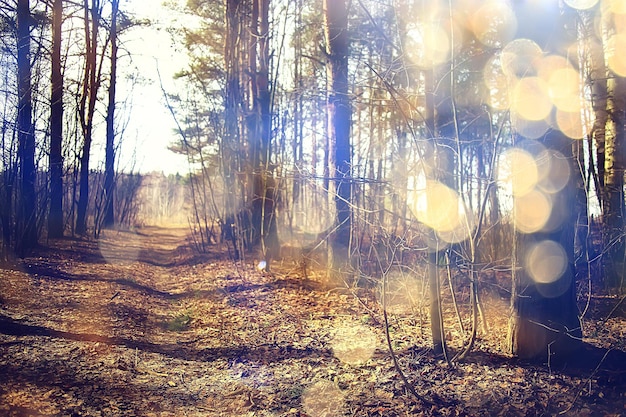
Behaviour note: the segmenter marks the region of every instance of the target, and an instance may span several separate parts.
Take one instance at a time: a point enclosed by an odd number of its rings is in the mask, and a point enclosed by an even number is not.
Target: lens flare
[[[108,230],[103,230],[99,236],[98,245],[100,253],[107,263],[114,264],[126,264],[135,262],[138,258],[143,245],[141,236],[132,232],[128,232]]]
[[[626,14],[626,3],[622,0],[604,0],[603,4],[604,3],[606,4],[607,10],[614,14],[616,14],[621,15]]]
[[[415,274],[406,273],[401,270],[395,270],[388,273],[385,280],[386,288],[379,287],[377,294],[378,301],[387,312],[397,314],[410,313],[416,308],[421,297],[422,283],[416,278]]]
[[[548,91],[553,104],[560,110],[568,112],[579,112],[581,108],[580,100],[581,102],[580,93],[581,89],[580,82],[580,76],[579,72],[572,68],[561,68],[552,71],[548,80]]]
[[[346,324],[336,328],[331,343],[334,355],[341,361],[347,364],[354,365],[361,365],[367,362],[373,356],[374,352],[378,345],[378,340],[372,329],[366,326],[356,323],[351,324]]]
[[[554,194],[562,190],[567,184],[570,178],[570,166],[568,161],[564,155],[555,150],[547,149],[541,151],[536,159],[538,164],[540,180],[537,186],[544,192],[550,194]]]
[[[516,229],[523,233],[533,233],[543,229],[550,219],[553,205],[550,197],[536,189],[522,196],[515,198],[514,203],[515,212],[514,223]]]
[[[526,269],[530,277],[536,282],[542,284],[549,284],[558,280],[566,271],[568,262],[566,253],[562,246],[557,242],[550,240],[544,240],[534,245],[528,250],[525,262]]]
[[[511,121],[511,125],[515,132],[516,132],[523,137],[529,139],[538,139],[544,136],[551,126],[546,119],[534,120],[528,120],[515,113],[511,113],[510,117]]]
[[[511,111],[523,118],[528,120],[535,121],[546,119],[549,115],[552,109],[552,102],[549,95],[548,84],[542,78],[536,77],[524,77],[515,84],[512,94]]]
[[[572,139],[584,139],[591,130],[593,123],[592,119],[586,122],[583,119],[584,115],[582,111],[571,112],[558,109],[556,113],[555,120],[558,127],[566,136]]]
[[[416,28],[410,29],[407,33],[407,39],[406,50],[411,60],[417,65],[423,68],[429,68],[440,64],[447,61],[450,56],[450,39],[449,35],[441,25],[433,24],[424,24]]]
[[[534,41],[527,39],[516,39],[507,44],[502,51],[500,60],[503,72],[510,77],[519,78],[531,76],[535,75],[536,71],[535,64],[542,56],[542,50]]]
[[[580,10],[587,10],[595,6],[598,2],[598,0],[565,0],[565,3],[569,6],[575,9]]]
[[[514,13],[508,5],[502,2],[490,1],[480,7],[473,15],[471,21],[472,30],[477,39],[483,44],[489,47],[501,47],[513,39],[517,29],[517,20]]]
[[[315,417],[331,417],[343,415],[345,400],[344,395],[340,389],[332,382],[323,380],[315,383],[309,387],[303,392],[302,399],[302,405],[308,416]]]
[[[509,90],[511,77],[507,76],[503,70],[500,59],[500,55],[493,55],[485,64],[483,68],[483,81],[487,89],[489,95],[486,100],[492,108],[499,110],[507,110],[510,106],[510,92]]]
[[[330,198],[327,191],[323,190],[315,185],[305,184],[301,191],[301,196],[306,196],[306,198],[299,198],[294,201],[291,213],[292,226],[286,223],[278,222],[278,234],[283,241],[290,241],[296,239],[300,242],[302,247],[317,241],[320,233],[324,232],[331,228],[336,217],[335,208],[335,204],[329,204]]]
[[[515,196],[522,196],[532,191],[538,182],[539,176],[537,165],[533,156],[527,151],[518,148],[514,148],[504,152],[499,158],[498,169],[498,180]]]
[[[438,232],[450,232],[464,225],[463,224],[462,208],[461,201],[456,191],[437,181],[431,180],[426,180],[423,188],[414,187],[409,189],[408,198],[408,202],[413,214],[418,220],[434,230]]]
[[[623,52],[626,51],[626,33],[621,33],[611,36],[607,43],[607,60],[609,68],[619,76],[626,77],[626,54]]]
[[[446,243],[451,244],[462,242],[469,238],[476,226],[476,221],[474,214],[470,212],[463,206],[461,200],[459,204],[458,218],[454,228],[447,230],[441,230],[437,231],[437,237]]]

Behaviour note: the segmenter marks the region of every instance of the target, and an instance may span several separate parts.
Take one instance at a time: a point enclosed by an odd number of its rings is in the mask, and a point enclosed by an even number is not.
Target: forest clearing
[[[325,274],[310,267],[306,279],[297,265],[291,262],[277,263],[272,274],[258,272],[251,262],[234,262],[222,251],[196,256],[188,244],[188,229],[148,227],[134,231],[107,231],[99,239],[55,239],[32,256],[2,267],[0,285],[0,415],[9,416],[476,416],[617,416],[626,414],[626,307],[618,298],[594,296],[584,320],[585,347],[574,363],[555,365],[519,361],[504,353],[502,346],[506,337],[508,300],[485,296],[483,305],[489,328],[487,333],[480,333],[473,352],[463,361],[450,366],[432,354],[426,299],[409,300],[409,294],[420,295],[420,277],[406,277],[405,288],[388,294],[390,299],[404,295],[403,301],[388,304],[389,339],[400,370],[412,388],[426,403],[409,392],[390,356],[378,288],[328,287]],[[445,322],[452,352],[460,336],[458,324]],[[462,311],[468,307],[461,290],[457,297]],[[453,307],[444,295],[444,312]]]

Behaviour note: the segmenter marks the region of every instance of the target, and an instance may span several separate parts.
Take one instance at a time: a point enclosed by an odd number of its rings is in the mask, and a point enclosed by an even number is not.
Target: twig
[[[409,382],[407,378],[403,372],[398,362],[397,358],[393,349],[389,329],[388,316],[385,308],[383,308],[383,314],[385,325],[385,331],[388,348],[396,371],[402,380],[407,390],[419,401],[423,403],[431,406],[436,404],[431,400],[426,398],[418,393],[415,389]]]
[[[626,299],[626,295],[624,295],[621,299],[609,313],[607,316],[603,321],[606,322],[612,315],[620,306],[624,301]]]
[[[609,348],[605,353],[600,361],[596,367],[587,379],[581,384],[584,388],[592,379],[598,371],[600,367],[608,355],[613,349]],[[574,399],[571,403],[568,408],[558,413],[560,415],[566,414],[570,411],[581,394],[583,389],[581,387],[578,391]]]

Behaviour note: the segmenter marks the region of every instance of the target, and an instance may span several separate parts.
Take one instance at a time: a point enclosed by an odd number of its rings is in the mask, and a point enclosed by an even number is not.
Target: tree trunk
[[[574,263],[574,241],[577,216],[576,209],[576,175],[580,175],[578,168],[574,165],[571,141],[559,131],[552,131],[547,134],[545,145],[549,148],[560,151],[568,160],[571,176],[565,188],[553,197],[552,214],[546,229],[527,235],[520,234],[521,240],[517,246],[516,259],[520,260],[522,268],[519,272],[513,303],[514,319],[509,330],[511,353],[523,358],[553,361],[564,361],[575,351],[581,342],[582,334],[576,301],[576,281]],[[546,270],[547,265],[563,265],[562,271]]]
[[[626,82],[624,78],[612,77],[608,82],[609,99],[607,101],[607,110],[609,114],[606,127],[605,146],[605,162],[603,220],[603,246],[607,252],[603,259],[603,269],[608,287],[620,291],[626,288],[624,279],[626,242],[624,235],[624,149],[624,124],[626,120],[624,116],[625,105],[624,96],[626,92]]]
[[[328,125],[331,157],[329,162],[330,172],[333,180],[329,185],[334,188],[333,192],[336,211],[337,228],[331,241],[332,252],[331,265],[340,266],[348,260],[351,226],[351,151],[350,140],[351,118],[351,104],[349,96],[348,71],[349,42],[348,31],[348,12],[346,0],[324,0],[323,4],[326,47],[328,62],[328,101],[329,121]]]
[[[548,222],[541,230],[528,234],[519,233],[515,256],[520,265],[513,293],[517,295],[512,300],[513,313],[509,328],[509,345],[513,354],[523,358],[542,360],[549,363],[565,361],[580,345],[582,334],[576,301],[576,280],[574,264],[575,259],[574,246],[576,223],[578,217],[576,201],[576,177],[582,174],[575,164],[571,140],[558,130],[550,130],[544,136],[543,143],[547,148],[560,154],[568,163],[570,174],[567,183],[561,191],[551,195],[552,207]],[[524,3],[514,4],[520,24],[519,36],[528,36],[538,44],[545,47],[547,53],[557,53],[574,41],[566,29],[566,19],[573,17],[570,9],[559,9],[558,5],[553,5],[538,19],[532,5]]]
[[[253,0],[251,19],[251,34],[249,48],[249,63],[248,70],[250,77],[250,92],[251,108],[247,117],[247,123],[250,145],[249,164],[252,177],[250,182],[252,189],[248,190],[251,194],[251,226],[252,230],[251,243],[255,245],[260,244],[262,254],[265,261],[265,269],[269,269],[272,258],[276,258],[279,251],[279,246],[276,223],[275,200],[276,188],[273,179],[273,170],[270,165],[271,157],[271,90],[269,72],[269,0]]]
[[[115,222],[114,209],[115,169],[115,154],[114,150],[115,130],[116,87],[118,51],[117,36],[117,19],[119,7],[119,0],[111,0],[112,9],[110,34],[111,50],[110,65],[111,63],[110,76],[110,80],[108,94],[108,103],[106,119],[106,136],[105,159],[104,201],[104,212],[103,227],[108,228],[113,227]]]
[[[619,291],[626,289],[626,284],[624,280],[626,240],[624,236],[624,174],[625,162],[624,129],[626,105],[626,79],[610,71],[606,71],[606,105],[605,112],[597,111],[602,115],[607,115],[602,120],[606,122],[603,127],[604,137],[604,171],[602,216],[603,226],[603,247],[606,252],[603,258],[603,270],[607,285],[611,289]],[[615,29],[612,15],[603,16],[602,25],[603,42],[606,57],[623,53],[623,51],[608,51],[610,37],[615,35]]]
[[[596,193],[598,193],[601,210],[604,203],[605,196],[604,192],[605,170],[605,131],[608,118],[607,107],[607,71],[604,59],[602,48],[590,47],[590,64],[591,68],[590,73],[592,92],[592,103],[594,115],[594,121],[591,133],[592,137],[595,142],[597,167],[597,176]],[[594,25],[590,21],[588,25]]]
[[[79,197],[77,206],[76,233],[83,236],[87,230],[87,214],[89,199],[89,166],[93,129],[93,121],[99,83],[97,64],[97,44],[100,14],[100,0],[92,0],[91,8],[89,7],[88,0],[84,0],[84,15],[86,54],[86,58],[82,91],[81,100],[79,104],[80,121],[83,135],[83,145],[80,160]]]
[[[37,231],[36,224],[37,202],[35,187],[36,180],[34,127],[32,121],[32,98],[30,52],[30,25],[31,17],[29,0],[18,0],[17,7],[17,30],[18,38],[17,42],[18,52],[17,58],[18,68],[18,118],[17,122],[18,138],[18,147],[20,175],[20,188],[17,224],[16,251],[19,257],[25,257],[29,251],[37,245]]]
[[[53,7],[52,30],[53,34],[51,64],[52,68],[51,79],[50,138],[50,153],[49,157],[50,171],[50,202],[48,222],[48,237],[53,238],[63,237],[64,228],[63,213],[63,196],[64,192],[63,181],[63,157],[62,152],[63,130],[63,114],[64,110],[63,99],[63,80],[61,56],[61,35],[63,15],[63,0],[54,0]]]

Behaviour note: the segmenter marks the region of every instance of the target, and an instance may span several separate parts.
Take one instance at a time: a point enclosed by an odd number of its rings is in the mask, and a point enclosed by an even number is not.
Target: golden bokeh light
[[[511,122],[511,126],[515,132],[524,137],[528,139],[538,139],[544,136],[551,126],[546,119],[534,120],[528,120],[513,112],[510,116]]]
[[[548,85],[542,78],[536,77],[524,77],[517,82],[513,89],[511,103],[511,111],[517,114],[518,116],[528,120],[535,121],[544,119],[549,116],[552,109],[552,102],[550,99]]]
[[[480,7],[473,15],[471,21],[471,27],[474,34],[481,43],[489,47],[501,47],[513,39],[517,29],[517,20],[515,14],[506,3],[498,1],[489,1]]]
[[[379,345],[378,339],[373,331],[370,327],[357,323],[350,323],[339,326],[335,329],[333,338],[331,343],[333,354],[342,362],[351,365],[361,365],[367,362],[373,355],[375,350]]]
[[[414,274],[410,274],[400,270],[391,270],[386,276],[384,282],[385,287],[384,289],[382,283],[377,292],[377,297],[379,302],[388,313],[407,314],[415,311],[421,298],[422,290],[420,281]]]
[[[321,380],[308,387],[303,393],[302,398],[302,405],[305,412],[312,417],[333,417],[343,415],[345,404],[345,397],[343,393],[333,382],[325,380]]]
[[[603,0],[603,6],[607,8],[606,9],[612,13],[620,15],[622,15],[626,14],[626,2],[623,0]]]
[[[302,247],[317,242],[320,234],[330,229],[336,217],[336,209],[334,204],[326,204],[329,200],[329,196],[328,191],[314,185],[309,186],[305,185],[305,190],[301,192],[308,197],[305,199],[296,199],[293,205],[291,225],[286,222],[277,222],[278,234],[281,240],[287,242],[296,242]]]
[[[446,229],[437,231],[437,235],[439,239],[448,244],[458,243],[464,241],[470,237],[476,226],[475,216],[466,209],[461,206],[458,213],[459,217],[454,228],[447,230]],[[461,200],[460,204],[462,204]]]
[[[500,110],[507,110],[510,106],[510,93],[509,89],[510,79],[504,72],[501,64],[499,55],[493,55],[485,64],[483,68],[483,81],[489,94],[486,100],[493,109]]]
[[[607,62],[610,69],[616,74],[623,77],[626,77],[626,33],[619,33],[610,37],[607,43]]]
[[[558,55],[547,55],[541,57],[535,61],[536,74],[540,77],[547,81],[549,81],[553,73],[558,70],[567,69],[573,68],[571,64],[568,59],[562,56]]]
[[[527,151],[518,148],[514,148],[504,152],[499,158],[497,175],[498,181],[502,183],[510,192],[513,196],[522,196],[532,191],[538,182],[539,176],[537,164],[533,156]]]
[[[626,2],[622,2],[622,9],[616,7],[612,14],[614,29],[617,34],[626,34],[626,13],[624,3]]]
[[[540,181],[538,182],[538,186],[542,191],[550,194],[554,194],[562,190],[567,184],[570,178],[570,166],[568,161],[564,155],[555,150],[546,149],[540,153],[536,159],[538,164]]]
[[[562,246],[557,242],[550,240],[544,240],[534,245],[528,250],[525,261],[526,270],[531,278],[536,282],[542,284],[550,284],[558,280],[567,270],[568,262],[567,256]]]
[[[542,56],[542,50],[534,41],[527,39],[515,39],[507,44],[502,50],[500,60],[503,72],[509,77],[518,78],[526,77],[535,75],[536,71],[535,64]]]
[[[550,75],[548,82],[549,95],[554,105],[560,110],[567,112],[576,112],[581,110],[581,97],[580,74],[572,67],[555,69]]]
[[[598,2],[598,0],[565,0],[565,3],[569,6],[575,9],[580,10],[587,10],[595,6]]]
[[[514,223],[517,230],[523,233],[533,233],[542,230],[549,221],[552,211],[552,201],[550,197],[542,192],[537,190],[533,190],[514,199]]]
[[[418,220],[437,232],[441,233],[450,232],[463,226],[462,204],[457,192],[440,182],[432,180],[426,180],[422,188],[414,187],[410,189],[407,197],[409,206],[413,214]]]
[[[424,68],[430,68],[445,62],[449,59],[451,54],[450,45],[450,37],[445,28],[441,25],[428,23],[409,30],[407,33],[407,43],[405,47],[409,57],[417,66]]]
[[[590,131],[594,121],[588,120],[585,124],[583,121],[583,114],[581,110],[575,112],[571,112],[558,109],[555,118],[558,128],[567,136],[572,139],[583,139]]]

